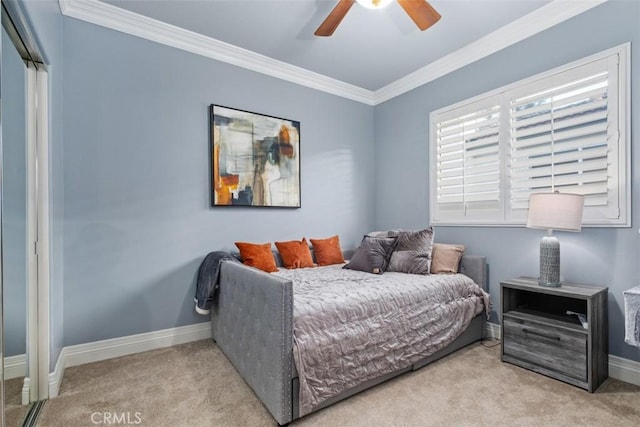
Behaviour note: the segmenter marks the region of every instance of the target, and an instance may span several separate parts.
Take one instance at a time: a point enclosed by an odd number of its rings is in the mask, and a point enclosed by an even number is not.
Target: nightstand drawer
[[[581,380],[587,380],[587,334],[575,331],[550,326],[544,323],[512,317],[505,313],[503,318],[504,338],[504,354],[560,373]]]

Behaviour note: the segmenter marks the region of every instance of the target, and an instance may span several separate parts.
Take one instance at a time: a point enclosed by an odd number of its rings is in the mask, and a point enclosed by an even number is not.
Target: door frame
[[[27,199],[28,225],[28,248],[27,335],[28,375],[25,379],[22,392],[22,403],[26,404],[48,398],[49,348],[49,169],[48,147],[49,143],[48,126],[48,72],[32,63],[27,63],[27,177],[28,195]]]
[[[3,25],[26,64],[27,98],[27,206],[28,228],[27,243],[28,247],[27,312],[27,371],[22,391],[23,404],[48,398],[50,340],[49,295],[50,266],[49,259],[50,230],[49,205],[49,98],[48,76],[43,52],[30,26],[21,2],[14,0],[1,0]]]
[[[36,124],[37,128],[36,137],[37,163],[38,167],[37,174],[37,224],[38,230],[36,244],[38,261],[37,266],[38,275],[37,286],[37,331],[38,341],[37,345],[38,375],[38,400],[43,400],[49,398],[50,338],[50,262],[49,251],[50,247],[49,174],[49,102],[48,73],[44,67],[39,67],[36,72],[37,98]]]

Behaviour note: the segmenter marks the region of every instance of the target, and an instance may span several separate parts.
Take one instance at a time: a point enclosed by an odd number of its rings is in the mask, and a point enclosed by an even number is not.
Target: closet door
[[[0,76],[0,83],[2,123],[2,264],[4,331],[4,393],[5,421],[7,426],[20,426],[29,409],[28,388],[25,388],[25,380],[28,376],[27,325],[28,312],[27,307],[27,296],[30,277],[29,268],[29,242],[28,186],[27,101],[27,67],[5,28],[2,28],[2,70]],[[23,388],[26,392],[23,400]]]
[[[31,403],[48,397],[49,352],[48,245],[48,77],[39,46],[29,25],[23,2],[15,0],[1,0],[2,31],[0,47],[0,278],[0,304],[2,324],[0,328],[0,345],[3,369],[0,373],[0,420],[3,426],[21,426],[25,416],[30,425],[34,424],[38,411],[29,412]]]

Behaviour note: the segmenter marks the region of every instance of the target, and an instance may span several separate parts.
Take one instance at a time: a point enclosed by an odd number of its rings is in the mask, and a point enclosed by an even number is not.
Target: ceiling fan
[[[314,33],[317,36],[331,36],[352,6],[356,1],[367,8],[376,9],[380,9],[388,5],[393,0],[340,0],[338,3]],[[425,0],[396,0],[400,5],[421,30],[423,31],[435,24],[442,16]]]

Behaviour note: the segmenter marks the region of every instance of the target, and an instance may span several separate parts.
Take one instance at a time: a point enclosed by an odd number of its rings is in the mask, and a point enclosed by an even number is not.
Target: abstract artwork
[[[211,182],[212,206],[243,206],[300,208],[300,122],[214,105],[210,106],[212,178]]]

